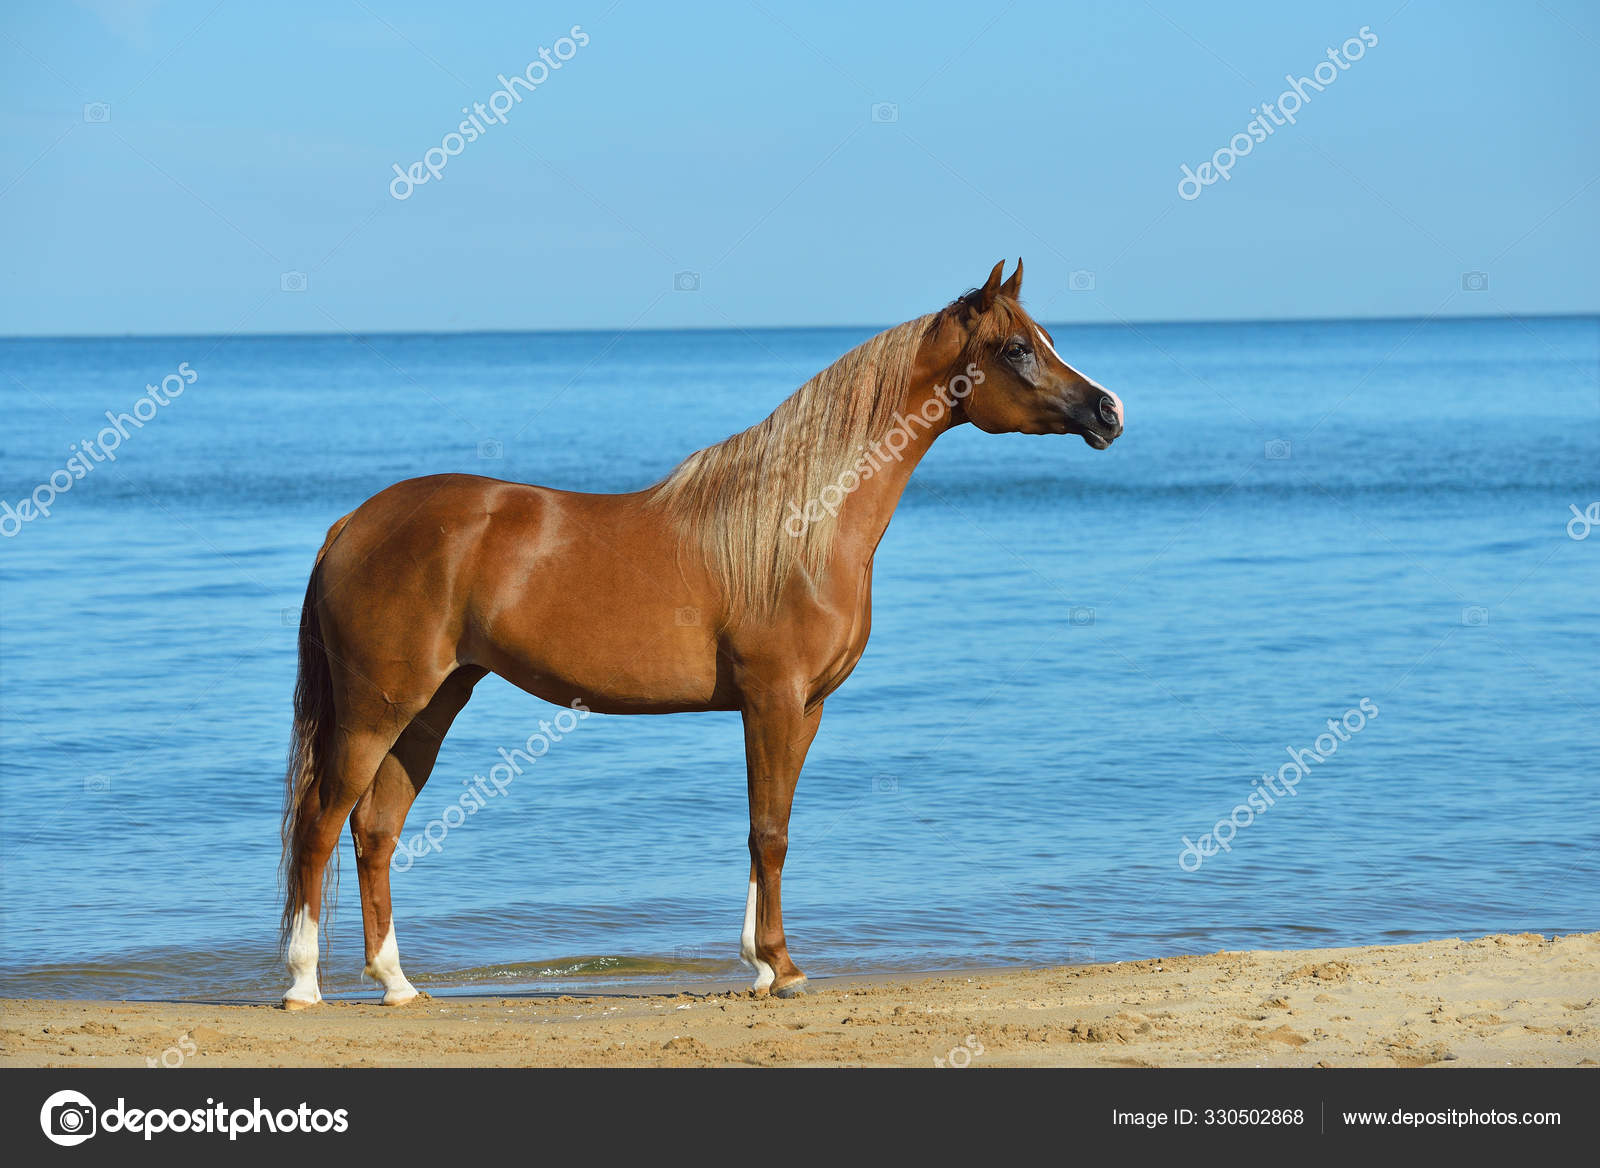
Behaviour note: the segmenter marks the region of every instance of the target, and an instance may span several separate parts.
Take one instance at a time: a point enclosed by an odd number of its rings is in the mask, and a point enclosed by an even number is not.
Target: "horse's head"
[[[968,376],[973,384],[957,406],[964,418],[988,433],[1079,434],[1093,449],[1104,450],[1124,431],[1124,411],[1119,397],[1069,366],[1057,352],[1048,333],[1022,309],[1019,299],[1023,268],[1020,258],[1011,278],[1002,283],[1003,261],[996,264],[984,285],[958,299],[936,317],[929,336],[934,363],[949,368],[951,377]]]

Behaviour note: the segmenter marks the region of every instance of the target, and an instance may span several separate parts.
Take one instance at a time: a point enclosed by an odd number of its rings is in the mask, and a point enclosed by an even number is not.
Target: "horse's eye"
[[[1026,346],[1018,343],[1009,346],[1004,353],[1008,360],[1019,361],[1025,357],[1029,351]]]

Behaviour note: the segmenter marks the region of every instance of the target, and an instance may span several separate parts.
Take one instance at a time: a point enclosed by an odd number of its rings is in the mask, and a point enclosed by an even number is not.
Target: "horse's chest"
[[[870,567],[860,590],[848,607],[849,618],[837,624],[838,631],[823,654],[816,687],[818,699],[825,697],[840,686],[854,669],[864,652],[870,635],[871,609]]]

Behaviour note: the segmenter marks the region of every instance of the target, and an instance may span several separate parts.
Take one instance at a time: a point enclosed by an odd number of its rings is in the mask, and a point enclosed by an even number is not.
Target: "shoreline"
[[[1552,937],[1528,934],[1330,949],[1231,952],[1043,969],[1012,968],[926,975],[862,974],[815,980],[806,997],[782,1001],[751,996],[745,983],[639,983],[576,994],[533,990],[494,994],[452,992],[385,1009],[368,994],[291,1014],[268,1004],[32,999],[0,1000],[0,1065],[19,1067],[676,1066],[1600,1066],[1600,932]]]

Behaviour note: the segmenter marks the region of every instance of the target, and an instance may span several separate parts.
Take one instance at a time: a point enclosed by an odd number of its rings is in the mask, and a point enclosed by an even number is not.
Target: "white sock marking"
[[[383,1003],[389,1005],[397,1005],[415,998],[418,992],[401,971],[394,927],[391,919],[387,932],[377,954],[370,959],[363,970],[363,975],[377,981],[384,987]]]
[[[740,956],[742,961],[756,970],[757,978],[752,988],[759,991],[769,988],[775,977],[774,970],[757,956],[755,937],[757,894],[757,882],[753,877],[749,882],[746,906],[740,945]]]
[[[316,972],[319,953],[317,921],[311,918],[308,906],[302,906],[293,919],[287,955],[287,967],[293,982],[283,996],[284,1000],[310,1004],[323,1000],[317,984]]]

